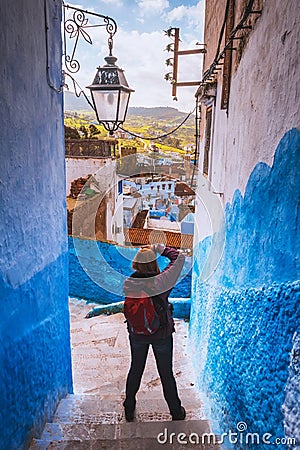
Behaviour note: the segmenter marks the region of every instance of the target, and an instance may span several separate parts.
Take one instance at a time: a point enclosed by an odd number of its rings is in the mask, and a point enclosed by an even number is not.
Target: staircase
[[[205,420],[201,396],[194,386],[193,374],[190,360],[187,353],[187,340],[188,324],[183,321],[176,320],[176,333],[174,337],[174,371],[180,396],[187,413],[186,421],[172,421],[162,394],[161,384],[156,370],[154,358],[150,350],[140,390],[137,396],[136,416],[134,422],[126,423],[122,402],[125,397],[125,381],[130,362],[127,332],[122,314],[84,319],[85,314],[91,306],[75,300],[70,300],[74,393],[61,400],[51,423],[47,423],[41,437],[33,440],[30,450],[58,449],[65,450],[114,450],[199,449],[218,449],[214,435],[202,437],[204,433],[210,434],[210,423]]]

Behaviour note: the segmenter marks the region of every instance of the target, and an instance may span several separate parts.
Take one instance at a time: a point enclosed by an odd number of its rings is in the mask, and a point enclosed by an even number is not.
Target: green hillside
[[[178,153],[183,153],[183,150],[186,145],[193,145],[195,141],[195,119],[194,115],[188,118],[182,126],[172,134],[172,131],[187,118],[187,113],[181,112],[175,108],[169,107],[155,107],[151,108],[139,107],[130,107],[127,116],[126,121],[122,128],[141,137],[132,139],[119,139],[121,145],[137,146],[139,151],[144,151],[145,144],[154,144],[163,152],[174,151]],[[98,125],[93,111],[88,109],[88,105],[85,99],[76,98],[73,94],[67,92],[65,95],[65,126],[74,129],[79,130],[82,137],[86,138],[94,137],[94,138],[107,136],[107,133],[102,126]],[[80,104],[85,105],[85,110],[81,109],[77,105],[76,109],[70,109],[80,100]],[[160,138],[160,136],[165,135],[170,133],[170,135]],[[152,138],[151,142],[146,138]]]
[[[139,116],[155,118],[158,120],[180,119],[181,118],[182,120],[186,117],[187,113],[181,112],[175,108],[171,107],[154,107],[150,108],[142,107],[129,107],[128,112],[129,116],[131,117],[135,116]]]

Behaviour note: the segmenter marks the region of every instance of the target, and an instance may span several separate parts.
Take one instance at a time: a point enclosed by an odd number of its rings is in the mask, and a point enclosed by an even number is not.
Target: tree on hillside
[[[86,126],[82,125],[79,130],[83,133],[84,133],[84,138],[87,139],[94,139],[97,134],[101,134],[100,130],[93,124],[88,125],[90,126]]]
[[[77,129],[75,128],[69,127],[65,125],[64,127],[65,133],[65,138],[68,139],[80,139],[80,135]]]
[[[182,148],[180,139],[173,137],[167,137],[163,139],[163,143],[172,147],[178,148]]]

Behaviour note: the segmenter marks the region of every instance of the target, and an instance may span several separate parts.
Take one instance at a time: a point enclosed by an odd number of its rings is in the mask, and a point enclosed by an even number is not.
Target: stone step
[[[145,449],[172,448],[176,449],[187,448],[197,448],[202,449],[219,448],[219,445],[207,445],[219,442],[218,438],[210,433],[209,422],[202,420],[177,421],[142,423],[135,422],[110,425],[97,424],[93,423],[88,424],[76,423],[61,424],[56,423],[48,424],[41,438],[32,443],[31,450],[54,449],[91,449],[95,450],[102,449],[128,449],[140,450]]]
[[[93,422],[97,424],[115,424],[124,421],[124,409],[122,403],[125,396],[113,395],[104,395],[100,396],[88,395],[71,395],[66,398],[62,399],[54,415],[53,422],[58,423],[60,422],[65,423],[73,422],[80,423],[89,423]],[[137,396],[136,415],[137,422],[148,422],[156,420],[161,421],[166,421],[171,419],[166,402],[160,393]],[[202,406],[199,395],[190,388],[180,392],[182,403],[187,411],[187,420],[203,419],[204,415]]]
[[[75,404],[81,404],[100,403],[104,404],[108,401],[119,403],[123,401],[125,397],[125,392],[117,393],[106,392],[98,395],[92,394],[68,394],[65,398],[61,399],[60,404],[69,405],[71,408]],[[196,409],[197,408],[202,405],[202,399],[204,394],[200,392],[194,387],[189,387],[191,388],[178,389],[179,395],[182,400],[182,403],[186,402],[190,402],[194,401]],[[158,389],[154,389],[147,391],[139,391],[137,394],[137,402],[142,401],[149,400],[153,400],[157,401],[164,400],[161,384]]]
[[[128,335],[122,313],[111,316],[101,316],[87,320],[83,318],[90,308],[89,304],[83,307],[82,302],[78,302],[71,307],[71,333],[73,368],[73,384],[76,395],[70,395],[61,401],[54,416],[53,422],[46,424],[41,438],[33,441],[31,450],[49,450],[53,449],[66,450],[108,450],[205,449],[220,449],[219,445],[213,445],[213,438],[217,443],[217,438],[209,432],[211,426],[204,415],[203,396],[196,389],[194,372],[189,354],[188,333],[188,323],[175,319],[176,334],[174,338],[174,373],[180,397],[187,412],[186,421],[172,421],[164,398],[153,352],[150,350],[140,389],[137,395],[136,416],[132,423],[126,423],[122,403],[125,397],[125,388],[126,376],[130,366],[130,351],[128,341]],[[203,432],[209,434],[211,441],[206,437],[201,445]]]

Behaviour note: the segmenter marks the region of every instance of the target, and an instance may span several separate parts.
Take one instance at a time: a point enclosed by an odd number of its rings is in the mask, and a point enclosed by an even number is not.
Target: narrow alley
[[[125,397],[125,381],[130,362],[130,355],[127,331],[123,313],[84,319],[92,305],[76,299],[70,299],[71,331],[74,394],[69,394],[66,399],[62,399],[54,416],[53,422],[47,424],[40,439],[34,441],[30,450],[58,449],[63,450],[102,449],[113,450],[117,449],[136,450],[144,450],[194,448],[210,449],[218,449],[218,436],[214,436],[205,412],[201,394],[196,388],[192,365],[188,347],[188,322],[176,319],[176,331],[174,339],[174,371],[180,396],[187,412],[186,420],[173,422],[162,394],[162,389],[152,352],[150,352],[140,390],[137,396],[136,416],[134,422],[126,424],[122,402]]]
[[[300,450],[300,54],[300,0],[82,0],[75,6],[60,0],[0,0],[0,214],[0,450],[100,450],[217,449],[213,438],[220,437],[221,450]],[[185,315],[176,315],[174,371],[187,416],[185,420],[171,420],[150,351],[133,422],[126,423],[122,404],[130,358],[127,334],[123,314],[85,316],[95,303],[99,309],[124,301],[124,282],[132,273],[138,247],[163,243],[186,256],[169,301],[183,300]],[[168,262],[160,255],[153,271],[156,275]],[[171,339],[166,342],[170,357],[160,360],[170,368]],[[163,280],[159,294],[168,292]],[[133,397],[126,409],[132,414]]]

